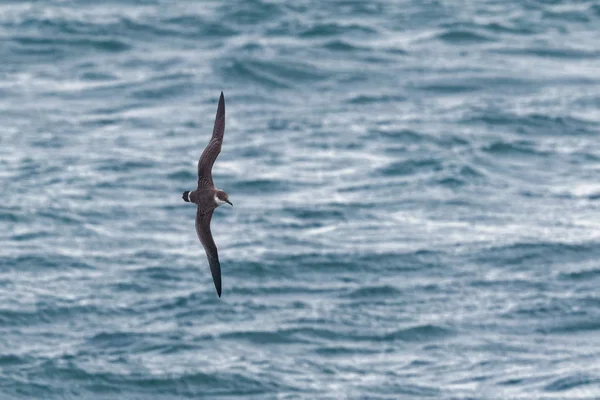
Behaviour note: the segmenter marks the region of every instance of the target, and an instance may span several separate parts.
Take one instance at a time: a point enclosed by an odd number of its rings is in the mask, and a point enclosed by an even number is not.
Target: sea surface
[[[598,399],[600,392],[600,3],[590,0],[375,1],[261,0],[209,1],[54,1],[1,1],[0,6],[0,399],[511,399]],[[217,298],[205,255],[194,230],[195,207],[180,198],[183,191],[196,189],[196,162],[210,137],[220,91],[225,93],[227,115],[223,149],[213,169],[216,186],[228,192],[234,205],[217,209],[211,224],[223,270],[223,297]]]

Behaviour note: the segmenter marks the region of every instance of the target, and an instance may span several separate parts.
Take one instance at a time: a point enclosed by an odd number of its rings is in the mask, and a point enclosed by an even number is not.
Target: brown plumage
[[[196,190],[184,192],[182,198],[187,202],[191,202],[197,205],[196,222],[195,221],[197,235],[205,250],[209,263],[213,279],[218,296],[221,297],[221,270],[218,255],[217,248],[211,234],[210,225],[212,215],[215,208],[225,203],[232,205],[224,191],[215,188],[212,178],[212,167],[221,150],[224,133],[225,123],[225,106],[223,93],[221,92],[212,136],[210,141],[203,152],[198,162],[198,185]]]

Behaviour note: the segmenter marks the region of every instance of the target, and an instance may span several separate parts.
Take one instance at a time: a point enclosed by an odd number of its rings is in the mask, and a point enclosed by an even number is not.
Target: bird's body
[[[202,214],[213,211],[216,208],[226,202],[221,200],[218,197],[218,193],[223,191],[213,188],[202,188],[189,192],[188,201],[193,203],[197,205]]]
[[[221,269],[217,249],[211,234],[210,227],[211,218],[214,210],[219,206],[225,203],[232,205],[228,198],[227,193],[214,187],[212,176],[212,167],[217,157],[220,152],[223,139],[225,123],[225,109],[223,92],[221,92],[212,136],[210,141],[203,152],[198,163],[198,186],[196,190],[184,192],[182,197],[184,201],[193,203],[197,205],[196,222],[196,232],[205,250],[210,266],[213,279],[218,296],[221,297]]]

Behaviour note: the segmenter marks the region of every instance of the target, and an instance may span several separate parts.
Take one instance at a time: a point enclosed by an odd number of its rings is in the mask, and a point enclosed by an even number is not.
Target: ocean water
[[[487,0],[481,1],[208,1],[14,1],[0,3],[0,399],[417,399],[600,398],[600,7],[596,1]],[[227,110],[224,146],[212,172],[217,186],[228,192],[235,207],[220,207],[211,222],[223,269],[223,297],[217,298],[205,255],[194,230],[195,207],[182,201],[181,192],[195,188],[197,159],[210,138],[219,92],[224,90]]]

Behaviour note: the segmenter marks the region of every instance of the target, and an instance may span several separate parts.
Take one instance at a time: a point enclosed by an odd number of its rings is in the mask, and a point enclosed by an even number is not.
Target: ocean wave
[[[598,163],[600,159],[595,27],[600,10],[592,1],[568,2],[379,2],[274,2],[266,0],[173,4],[164,1],[78,2],[52,1],[41,6],[13,1],[0,5],[0,120],[0,300],[0,398],[158,398],[406,398],[555,397],[595,397],[598,323]],[[211,226],[221,263],[224,294],[216,297],[207,258],[194,230],[195,207],[181,200],[181,193],[197,184],[197,161],[211,134],[217,99],[222,90],[226,100],[226,132],[222,150],[215,164],[215,183],[229,193],[235,206],[215,210]]]

